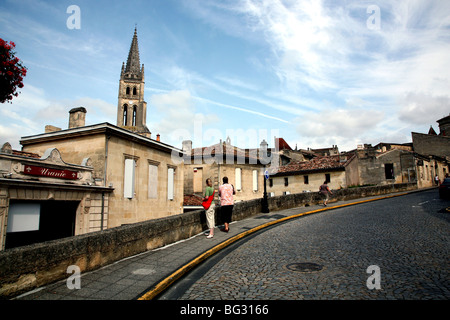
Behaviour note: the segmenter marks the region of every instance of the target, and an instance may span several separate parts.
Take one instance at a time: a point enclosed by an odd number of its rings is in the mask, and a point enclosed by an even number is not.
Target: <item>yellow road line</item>
[[[177,270],[157,284],[157,285],[137,299],[140,300],[152,300],[185,274],[212,255],[233,243],[247,236],[260,230],[285,221],[320,212],[369,202],[401,196],[409,194],[407,193],[402,193],[400,194],[386,196],[339,205],[330,207],[326,207],[319,209],[293,215],[269,222],[261,225],[239,234],[227,240],[208,250],[196,258],[192,260]]]

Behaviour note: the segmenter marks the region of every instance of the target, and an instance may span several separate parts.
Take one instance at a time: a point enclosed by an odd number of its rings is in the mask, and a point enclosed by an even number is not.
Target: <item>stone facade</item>
[[[318,156],[306,161],[292,161],[288,164],[280,167],[270,174],[270,178],[267,184],[267,191],[270,196],[277,196],[305,192],[312,192],[317,193],[324,181],[328,181],[328,185],[331,189],[338,190],[346,187],[346,179],[345,164],[346,160],[338,156]]]
[[[384,147],[380,149],[372,147],[371,145],[366,145],[357,149],[353,157],[347,162],[346,167],[347,175],[346,179],[348,187],[349,186],[379,185],[411,182],[416,181],[416,174],[414,158],[414,154],[410,151],[403,150],[403,148],[388,148],[389,151]]]
[[[264,169],[264,165],[260,160],[257,149],[251,150],[240,149],[231,145],[229,141],[221,142],[211,147],[191,149],[185,147],[193,144],[189,141],[184,141],[184,151],[188,155],[184,160],[184,193],[187,195],[203,195],[206,184],[206,179],[210,178],[216,191],[216,202],[218,202],[218,189],[222,182],[222,177],[228,177],[229,181],[235,188],[236,193],[234,197],[236,202],[254,199],[263,197]]]
[[[6,246],[10,247],[18,245],[19,243],[28,244],[44,239],[58,238],[58,232],[52,232],[46,223],[42,216],[52,216],[63,223],[59,227],[67,231],[63,235],[68,236],[81,234],[100,230],[103,224],[107,222],[109,213],[108,202],[109,195],[112,189],[95,186],[92,174],[93,169],[89,158],[82,159],[79,166],[64,162],[58,149],[52,148],[45,150],[41,156],[33,153],[12,150],[9,144],[5,143],[0,151],[0,250],[4,250]],[[13,230],[12,223],[16,223],[17,216],[10,212],[10,207],[32,204],[36,206],[36,213],[40,222],[33,227],[26,226],[26,230]],[[71,172],[74,176],[71,180],[63,177]],[[61,213],[59,208],[68,203],[69,203]],[[66,225],[71,218],[74,225]],[[62,218],[65,214],[69,218]],[[22,224],[28,223],[22,220]],[[16,212],[20,216],[21,212]]]
[[[183,205],[183,164],[173,164],[171,155],[182,151],[165,144],[107,123],[77,128],[22,138],[23,151],[41,154],[50,146],[57,147],[68,161],[77,162],[89,153],[93,170],[92,175],[96,185],[115,189],[109,198],[109,215],[106,227],[109,228],[180,213]],[[132,169],[133,191],[130,197],[125,197],[125,164],[127,159],[134,160],[134,168]],[[169,169],[174,170],[173,181],[173,199],[168,198]],[[150,189],[154,191],[155,196],[149,196]],[[149,166],[157,170],[150,172]]]
[[[414,147],[414,151],[419,154],[427,156],[437,156],[443,158],[450,157],[450,136],[436,135],[417,133],[413,132],[412,136]]]
[[[434,179],[435,175],[441,181],[450,174],[450,137],[449,133],[450,123],[450,115],[437,121],[440,129],[439,135],[431,128],[427,134],[412,132],[413,147],[416,157],[416,162],[418,181],[418,187],[430,187],[436,185]]]
[[[450,115],[447,116],[437,121],[439,125],[440,135],[443,136],[450,136]]]

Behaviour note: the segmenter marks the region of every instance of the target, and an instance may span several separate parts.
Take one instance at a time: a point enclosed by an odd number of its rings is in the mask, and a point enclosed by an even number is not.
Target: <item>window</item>
[[[173,200],[174,198],[174,174],[175,169],[173,168],[168,168],[168,200]]]
[[[240,168],[236,168],[235,171],[235,178],[236,190],[241,191],[242,187],[241,179],[242,173],[242,169]]]
[[[305,175],[304,178],[304,184],[309,184],[309,176]]]
[[[127,87],[126,90],[126,94],[129,95],[130,93],[130,87]]]
[[[130,159],[128,158],[126,159],[125,160],[124,181],[124,197],[130,199],[134,198],[135,186],[135,171],[136,163],[134,159]]]
[[[394,179],[394,171],[393,164],[385,164],[385,178],[388,179]]]
[[[284,180],[284,186],[288,186],[289,184],[288,177],[285,177]]]
[[[331,182],[331,179],[330,174],[326,173],[328,174],[325,174],[325,181],[327,181],[327,183]]]
[[[135,105],[134,104],[133,109],[132,122],[132,126],[136,126],[136,122],[137,110],[137,106]]]
[[[253,191],[257,191],[258,189],[258,172],[257,170],[253,170]]]
[[[157,198],[158,180],[158,165],[154,164],[149,164],[149,168],[148,187],[148,198],[151,199],[155,199]]]
[[[269,187],[273,187],[273,179],[269,179]]]
[[[127,112],[128,106],[125,104],[123,107],[123,126],[127,126]]]
[[[133,95],[137,95],[137,90],[135,86],[133,89]]]

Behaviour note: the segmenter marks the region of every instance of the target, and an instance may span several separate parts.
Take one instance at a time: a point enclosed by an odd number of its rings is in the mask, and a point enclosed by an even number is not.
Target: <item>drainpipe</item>
[[[101,209],[101,231],[103,231],[104,219],[104,197],[105,195],[103,191],[102,193]]]
[[[109,135],[106,135],[105,142],[105,155],[104,178],[104,187],[106,187],[107,181],[106,182],[107,174],[107,170],[108,150],[108,144],[110,137]],[[104,223],[104,200],[105,194],[106,193],[102,192],[101,211],[101,231],[103,231]]]

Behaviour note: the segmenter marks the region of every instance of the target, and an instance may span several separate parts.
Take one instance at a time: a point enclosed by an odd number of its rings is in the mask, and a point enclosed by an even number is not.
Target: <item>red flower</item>
[[[0,38],[0,103],[9,102],[14,98],[18,96],[17,88],[23,88],[23,78],[26,74],[27,71],[25,66],[23,66],[19,58],[15,56],[15,52],[11,50],[16,46],[14,42],[7,42]]]

